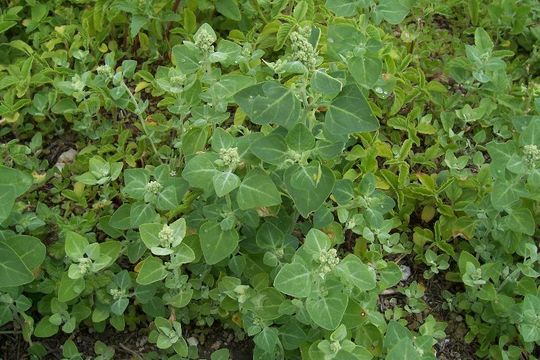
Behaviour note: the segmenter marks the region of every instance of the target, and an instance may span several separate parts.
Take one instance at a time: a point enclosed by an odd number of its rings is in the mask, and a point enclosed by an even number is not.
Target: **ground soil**
[[[62,346],[67,339],[72,339],[85,359],[95,359],[94,345],[97,340],[115,348],[114,360],[143,360],[143,355],[152,352],[158,351],[154,344],[148,342],[146,329],[131,331],[118,332],[110,327],[102,333],[97,333],[86,328],[82,328],[71,335],[61,334],[41,341],[47,350],[47,355],[42,359],[47,360],[62,359]],[[231,330],[217,324],[209,328],[184,326],[185,337],[198,343],[199,359],[210,359],[210,354],[218,349],[225,348],[229,349],[232,360],[248,360],[252,359],[253,344],[250,338],[241,339]],[[27,352],[28,346],[20,334],[0,334],[0,360],[25,360],[30,358]]]
[[[420,314],[410,315],[407,319],[411,330],[417,331],[419,327],[423,324],[425,318],[431,315],[438,321],[445,322],[448,328],[445,329],[446,337],[438,342],[434,347],[436,354],[438,360],[475,360],[479,359],[475,354],[478,344],[474,343],[468,344],[463,340],[467,332],[467,328],[463,319],[459,314],[449,311],[445,306],[445,301],[442,296],[444,290],[454,293],[463,291],[461,284],[452,283],[445,280],[443,272],[428,280],[424,279],[423,274],[426,269],[424,265],[415,263],[412,256],[405,256],[398,264],[408,267],[411,273],[407,280],[402,281],[399,285],[405,287],[413,281],[424,285],[425,289],[425,293],[422,300],[427,304],[426,309]],[[380,305],[381,311],[396,306],[404,307],[407,298],[399,292],[391,292],[388,295],[380,296]]]

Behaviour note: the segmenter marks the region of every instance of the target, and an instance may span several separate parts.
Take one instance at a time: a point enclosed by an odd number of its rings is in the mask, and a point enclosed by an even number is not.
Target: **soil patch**
[[[100,341],[114,348],[115,352],[114,359],[121,360],[142,360],[144,355],[153,352],[159,352],[155,345],[148,342],[148,333],[146,328],[135,331],[118,332],[112,328],[107,328],[103,333],[98,333],[88,328],[82,328],[71,334],[61,334],[39,341],[45,349],[44,360],[53,360],[62,359],[62,347],[66,340],[71,339],[76,345],[84,359],[93,359],[97,356],[94,351],[95,342]],[[190,344],[197,344],[200,359],[209,359],[212,352],[222,348],[229,348],[231,360],[251,360],[253,345],[251,338],[245,337],[231,329],[226,329],[217,323],[211,327],[184,326],[184,335]],[[21,334],[15,333],[13,334],[0,334],[0,360],[25,360],[30,358],[28,351],[28,345],[23,339]]]

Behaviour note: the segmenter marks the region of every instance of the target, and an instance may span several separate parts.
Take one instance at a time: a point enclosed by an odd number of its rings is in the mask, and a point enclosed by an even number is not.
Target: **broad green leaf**
[[[54,335],[58,332],[59,328],[59,326],[54,324],[50,321],[50,316],[44,316],[36,325],[33,335],[39,338],[45,338],[50,337]]]
[[[122,230],[126,230],[131,229],[131,220],[130,216],[131,210],[131,204],[123,204],[114,212],[109,221],[110,226],[116,229]]]
[[[8,218],[11,212],[15,202],[16,198],[15,194],[14,187],[9,185],[0,185],[0,223],[1,223]]]
[[[254,84],[256,80],[252,77],[243,75],[235,74],[228,74],[222,76],[219,81],[215,83],[210,87],[209,92],[213,97],[225,100],[226,102],[232,101],[232,97],[238,92],[243,89]]]
[[[268,353],[273,353],[275,348],[279,343],[278,330],[275,328],[265,327],[262,331],[253,338],[253,340],[257,347]]]
[[[515,187],[514,183],[504,180],[496,180],[493,185],[491,196],[491,202],[493,206],[497,209],[502,209],[511,207],[515,203],[519,200],[519,194]]]
[[[212,352],[210,359],[211,360],[229,360],[230,358],[230,352],[227,348],[223,348]]]
[[[286,159],[288,150],[287,145],[284,139],[281,135],[275,134],[271,134],[255,140],[250,148],[252,153],[260,159],[265,162],[275,165],[279,165],[283,163]]]
[[[89,243],[87,239],[83,236],[72,231],[67,231],[65,235],[65,252],[72,260],[77,261],[84,256],[85,250]]]
[[[348,303],[348,296],[341,291],[341,286],[334,286],[326,290],[327,291],[326,295],[321,294],[317,294],[317,297],[307,299],[306,306],[307,311],[313,322],[319,326],[327,330],[335,330],[341,322]]]
[[[391,24],[396,25],[401,23],[405,18],[409,12],[414,0],[381,0],[377,7],[376,12],[386,21]]]
[[[225,149],[235,147],[235,138],[230,134],[223,129],[218,127],[213,131],[212,136],[211,142],[212,150],[219,153],[220,149]]]
[[[387,360],[417,360],[422,358],[416,349],[411,339],[405,338],[406,339],[401,339],[391,348],[386,357]]]
[[[259,125],[270,124],[277,124],[291,129],[299,120],[300,116],[300,102],[296,97],[291,90],[274,81],[269,81],[251,86],[240,91],[233,97],[239,106],[246,112],[252,122]]]
[[[0,244],[0,287],[10,287],[19,286],[33,281],[34,277],[31,270],[27,267],[18,255],[7,243],[2,241]]]
[[[237,0],[221,0],[216,2],[216,10],[223,15],[228,18],[232,20],[239,21],[241,18],[241,13],[238,5]]]
[[[366,40],[364,35],[354,26],[350,24],[340,23],[330,24],[328,28],[328,55],[332,60],[343,62],[343,57],[347,58],[353,55],[356,48],[365,44]]]
[[[109,240],[104,242],[99,243],[100,257],[108,259],[109,260],[105,262],[104,266],[109,266],[113,264],[119,256],[122,249],[122,242],[113,240]]]
[[[192,262],[195,260],[196,256],[193,250],[187,244],[183,243],[182,243],[174,249],[175,258],[174,259],[174,263],[177,264],[184,264]]]
[[[309,255],[313,256],[314,259],[318,259],[319,256],[330,248],[331,244],[329,237],[323,232],[317,229],[311,229],[308,233],[305,238],[304,244],[302,247]]]
[[[540,118],[539,116],[531,118],[530,122],[523,132],[521,133],[520,137],[520,141],[522,145],[535,145],[540,149]]]
[[[110,164],[106,160],[99,156],[93,156],[89,161],[89,169],[92,174],[98,179],[99,179],[108,175],[110,174],[111,168]]]
[[[67,302],[77,297],[85,288],[85,282],[84,278],[72,279],[69,277],[67,272],[64,272],[61,278],[57,288],[58,294],[58,300],[62,302]]]
[[[157,197],[156,203],[156,207],[160,210],[173,210],[179,205],[179,201],[177,195],[177,189],[173,186],[168,186],[160,192]]]
[[[402,277],[402,273],[399,266],[393,262],[388,262],[386,267],[382,269],[378,270],[379,276],[379,286],[384,289],[389,288],[398,284]]]
[[[159,233],[163,228],[163,224],[159,223],[146,223],[139,226],[139,232],[141,239],[145,245],[149,249],[160,245]]]
[[[149,21],[149,20],[146,16],[140,15],[135,15],[131,17],[130,28],[130,34],[131,38],[135,38],[143,26],[144,27]]]
[[[167,276],[167,271],[161,259],[151,256],[141,262],[138,266],[140,266],[138,275],[136,279],[136,283],[143,285],[148,285],[154,283],[163,279]]]
[[[312,163],[308,165],[296,167],[296,170],[291,176],[290,182],[292,186],[297,189],[314,191],[318,186],[321,180],[322,176],[322,167],[317,163]]]
[[[338,272],[342,278],[344,283],[351,283],[360,290],[367,291],[374,289],[376,286],[376,274],[369,266],[365,264],[354,254],[349,254],[338,264],[337,269]]]
[[[348,179],[340,179],[336,180],[333,191],[333,196],[338,204],[343,206],[347,204],[352,200],[354,196],[354,192],[353,185],[352,181]]]
[[[313,74],[311,80],[311,85],[313,90],[317,92],[331,96],[337,95],[341,91],[343,87],[343,83],[339,80],[331,76],[325,72],[321,70],[316,70]]]
[[[312,134],[310,130],[303,124],[299,123],[292,128],[288,133],[285,139],[287,145],[290,149],[300,153],[306,151],[313,149],[315,146],[315,138]]]
[[[384,348],[388,350],[392,348],[397,343],[401,340],[406,339],[412,340],[413,335],[406,327],[394,320],[391,320],[388,324],[384,338]]]
[[[311,273],[302,263],[294,263],[290,264],[284,264],[274,279],[274,287],[281,292],[288,295],[299,298],[304,298],[310,295],[311,291]]]
[[[348,17],[355,16],[357,13],[357,8],[365,2],[361,0],[326,0],[326,7],[331,11],[337,16],[341,16]]]
[[[46,255],[46,248],[39,239],[31,236],[23,235],[16,235],[12,236],[9,236],[5,239],[0,240],[0,244],[3,243],[8,247],[16,254],[15,258],[19,261],[23,263],[25,267],[32,271],[38,268],[44,260]],[[0,288],[3,284],[0,280]],[[2,259],[0,256],[0,263]]]
[[[131,207],[130,214],[131,228],[136,228],[142,224],[146,223],[155,219],[157,214],[154,209],[153,205],[140,202],[136,202]]]
[[[256,208],[273,206],[281,204],[281,196],[271,178],[267,175],[263,173],[254,171],[248,174],[239,187],[237,195],[237,201],[240,209],[245,210]]]
[[[503,177],[505,173],[506,166],[508,162],[512,156],[516,151],[514,144],[510,142],[506,143],[501,143],[491,142],[486,145],[487,149],[492,161],[491,160],[490,169],[492,174],[496,177]]]
[[[34,181],[31,176],[21,171],[0,165],[0,223],[2,223],[10,214],[16,198],[28,191]]]
[[[207,127],[195,127],[188,130],[182,137],[182,153],[188,158],[192,155],[200,151],[203,151],[207,143],[209,132]]]
[[[237,188],[240,184],[240,178],[232,172],[228,171],[229,172],[219,172],[214,175],[213,179],[213,183],[214,189],[218,197],[221,197],[229,193]]]
[[[377,130],[380,124],[373,114],[368,103],[356,85],[348,85],[343,90],[334,100],[331,104],[325,116],[325,127],[328,132],[332,134],[343,135],[347,135],[360,132],[368,132]]]
[[[258,246],[264,249],[278,249],[282,245],[285,238],[285,235],[279,227],[270,222],[264,222],[259,228],[256,235],[256,242]]]
[[[202,252],[206,261],[209,265],[213,265],[230,256],[236,248],[238,244],[239,238],[238,232],[235,229],[223,231],[219,223],[212,221],[208,221],[202,225],[199,232],[200,242]]]
[[[150,178],[148,171],[144,169],[128,169],[124,171],[124,180],[125,186],[122,191],[131,198],[139,200],[143,198],[146,191],[146,186],[149,182]]]
[[[213,188],[213,177],[219,172],[216,168],[214,162],[218,159],[218,155],[214,153],[203,153],[205,154],[196,155],[187,162],[182,173],[183,178],[187,180],[190,186],[204,189]]]
[[[321,166],[321,171],[316,173],[318,178],[315,182],[317,185],[313,188],[299,188],[297,184],[294,183],[294,179],[298,179],[297,172],[301,171],[300,166],[296,165],[288,168],[284,176],[284,180],[287,191],[293,200],[298,210],[302,216],[307,217],[312,212],[320,208],[332,191],[335,180],[333,172],[325,166]]]
[[[528,342],[534,342],[540,340],[540,328],[538,327],[537,320],[540,315],[540,300],[538,296],[532,295],[526,295],[521,305],[521,311],[524,319],[520,322],[519,327],[520,334],[522,335],[524,340]]]
[[[530,236],[534,235],[536,227],[535,221],[532,214],[530,210],[526,208],[520,208],[511,210],[506,218],[508,230],[509,229],[516,232],[525,234]]]
[[[200,64],[201,56],[199,50],[194,45],[180,44],[182,45],[177,45],[172,48],[172,63],[179,69],[184,73],[189,74],[195,72],[200,68]]]
[[[475,31],[474,36],[475,42],[475,46],[481,51],[485,53],[493,49],[494,45],[488,33],[482,28],[478,27]]]
[[[378,58],[365,56],[356,56],[350,59],[349,59],[347,63],[349,71],[357,83],[364,88],[369,89],[373,87],[379,78],[382,70],[382,62]]]
[[[13,190],[16,197],[20,196],[27,191],[28,191],[31,186],[33,181],[31,176],[21,171],[0,165],[0,185],[9,185],[13,187]]]
[[[466,271],[466,267],[468,263],[469,263],[473,264],[475,268],[480,268],[480,264],[476,257],[466,251],[462,251],[460,254],[458,262],[458,266],[461,274],[464,274]]]

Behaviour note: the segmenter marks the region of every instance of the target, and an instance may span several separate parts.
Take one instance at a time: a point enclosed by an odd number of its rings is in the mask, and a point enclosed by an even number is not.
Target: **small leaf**
[[[239,187],[237,197],[237,201],[240,209],[245,210],[256,208],[273,206],[281,204],[281,197],[275,185],[270,177],[260,172],[255,172],[255,171],[248,174]]]
[[[290,89],[284,87],[276,81],[269,81],[251,86],[240,91],[233,97],[239,106],[246,112],[252,122],[259,125],[270,124],[277,124],[285,127],[290,128],[296,124],[300,117],[300,102]]]
[[[303,124],[299,123],[292,128],[288,133],[285,139],[287,145],[290,149],[300,153],[311,150],[315,147],[315,138],[312,134],[310,130]]]
[[[230,171],[226,172],[219,172],[214,175],[213,180],[214,189],[218,197],[221,197],[229,193],[234,190],[240,185],[240,181],[239,177]]]
[[[205,260],[209,265],[213,265],[230,256],[236,248],[238,244],[239,237],[238,233],[235,229],[223,231],[219,223],[212,221],[208,221],[201,226],[199,233],[201,247]]]
[[[287,145],[284,139],[281,135],[275,134],[271,134],[255,140],[250,148],[252,153],[264,162],[275,165],[280,165],[285,161],[287,154]]]
[[[365,98],[356,85],[347,85],[331,104],[325,116],[325,128],[331,133],[339,135],[348,135],[354,133],[376,131],[379,127],[378,121],[374,116],[368,103]]]
[[[330,285],[326,295],[318,294],[318,296],[314,298],[308,298],[306,302],[306,309],[312,320],[316,324],[325,329],[330,330],[336,329],[341,322],[342,319],[348,304],[348,296],[341,292],[340,286],[334,286],[333,289]]]
[[[378,58],[363,56],[357,56],[352,58],[347,62],[349,71],[357,83],[364,88],[369,89],[373,87],[379,78],[382,70],[382,62]]]
[[[240,10],[238,6],[237,0],[217,0],[215,6],[216,6],[216,10],[223,15],[228,18],[235,21],[239,21],[241,18],[241,14]]]
[[[167,271],[164,266],[161,259],[151,256],[143,260],[139,265],[140,267],[138,275],[136,279],[136,283],[143,285],[148,285],[154,283],[163,279],[167,276]]]
[[[311,275],[308,269],[300,263],[294,263],[290,264],[284,264],[274,279],[274,287],[281,292],[288,295],[299,298],[303,298],[309,296],[311,292]]]
[[[317,92],[331,96],[335,96],[341,91],[343,87],[343,83],[339,80],[320,70],[316,70],[313,74],[311,81],[311,85],[313,90]]]
[[[85,249],[89,244],[88,240],[83,236],[76,233],[72,231],[66,231],[65,249],[66,253],[72,260],[78,261],[78,259],[84,256]]]
[[[375,272],[365,264],[355,255],[349,254],[341,261],[337,267],[337,270],[345,283],[351,283],[360,290],[367,291],[374,289],[377,285]]]

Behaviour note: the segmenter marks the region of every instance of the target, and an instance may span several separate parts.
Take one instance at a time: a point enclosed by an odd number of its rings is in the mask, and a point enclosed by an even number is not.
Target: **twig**
[[[388,289],[387,289],[381,292],[380,295],[383,296],[394,295],[399,293],[396,289],[392,288]]]
[[[8,335],[17,334],[21,334],[21,331],[19,330],[8,330],[4,331],[0,331],[0,335]]]
[[[137,359],[142,360],[143,360],[143,357],[137,352],[129,348],[122,343],[119,343],[119,345],[120,349],[127,353],[128,353],[136,357]]]
[[[166,41],[168,41],[170,33],[172,26],[172,21],[169,21],[166,28],[165,34],[164,38],[165,36]],[[172,12],[175,13],[176,13],[179,7],[181,0],[175,0],[175,1],[172,8]]]

